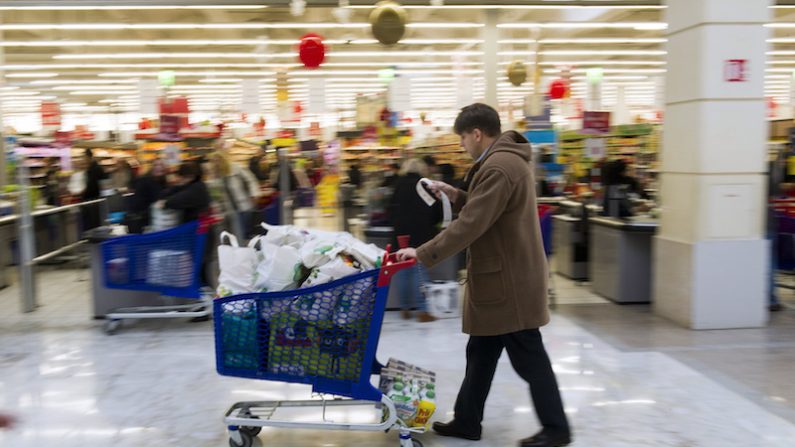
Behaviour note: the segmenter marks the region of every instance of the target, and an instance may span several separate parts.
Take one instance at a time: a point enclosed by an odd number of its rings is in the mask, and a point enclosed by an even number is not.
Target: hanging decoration
[[[306,0],[291,0],[290,7],[291,15],[298,17],[303,15],[305,11],[306,4]]]
[[[550,82],[549,92],[548,92],[550,99],[557,100],[566,98],[568,95],[568,84],[565,80],[561,79],[557,79]]]
[[[373,36],[381,43],[385,45],[393,45],[402,39],[405,33],[407,19],[407,15],[405,11],[398,3],[391,1],[382,1],[376,4],[376,8],[370,13],[369,20]]]
[[[527,79],[527,68],[524,62],[519,60],[515,60],[510,63],[507,69],[507,74],[508,78],[512,85],[517,86],[521,86]]]
[[[312,69],[317,68],[324,62],[326,49],[322,36],[313,33],[309,33],[301,37],[298,50],[299,59],[303,63],[305,67]]]

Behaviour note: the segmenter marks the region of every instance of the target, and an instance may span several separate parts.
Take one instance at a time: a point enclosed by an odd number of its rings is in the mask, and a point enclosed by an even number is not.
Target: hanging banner
[[[474,79],[470,77],[459,76],[455,78],[456,96],[456,108],[462,108],[474,103]]]
[[[310,78],[308,81],[308,90],[309,94],[307,102],[307,114],[322,114],[326,112],[326,80],[321,78]]]
[[[253,115],[262,113],[260,100],[259,81],[258,79],[245,79],[241,81],[241,91],[242,95],[241,99],[240,112]]]
[[[406,112],[411,110],[411,82],[410,78],[403,76],[397,76],[389,85],[388,90],[389,94],[388,99],[388,107],[391,112]]]
[[[40,107],[42,126],[47,127],[60,127],[61,123],[61,112],[59,103],[55,102],[48,102],[41,102]]]
[[[154,79],[143,79],[138,82],[139,100],[139,112],[144,115],[155,115],[159,113],[158,107],[159,107],[158,101],[159,95],[158,84],[159,86],[158,80]]]

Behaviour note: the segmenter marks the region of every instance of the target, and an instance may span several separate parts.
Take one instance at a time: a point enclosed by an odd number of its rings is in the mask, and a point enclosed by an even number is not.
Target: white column
[[[500,74],[498,62],[498,30],[497,26],[499,17],[497,10],[491,9],[484,10],[483,45],[483,58],[485,89],[485,103],[499,110],[497,88],[498,78]]]
[[[660,230],[654,244],[654,276],[653,299],[655,312],[693,329],[710,329],[760,327],[767,323],[767,275],[769,263],[769,245],[765,239],[766,155],[767,126],[764,82],[768,29],[762,26],[771,20],[770,0],[667,0],[668,41],[666,103],[661,174],[662,217]],[[730,69],[731,61],[744,60],[745,74]],[[742,77],[744,81],[728,82],[731,77]]]

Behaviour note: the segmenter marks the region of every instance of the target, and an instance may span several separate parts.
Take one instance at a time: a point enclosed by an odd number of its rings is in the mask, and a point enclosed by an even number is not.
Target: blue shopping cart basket
[[[414,261],[398,263],[392,255],[384,258],[382,267],[311,288],[271,293],[252,293],[221,298],[214,301],[216,356],[217,372],[222,375],[255,379],[309,384],[316,393],[332,394],[359,400],[382,401],[383,394],[370,383],[371,375],[380,373],[381,366],[375,359],[387,299],[389,282],[394,273],[414,265]]]
[[[104,283],[106,288],[158,292],[165,296],[200,299],[200,275],[208,227],[197,220],[168,230],[138,235],[121,236],[101,243]]]

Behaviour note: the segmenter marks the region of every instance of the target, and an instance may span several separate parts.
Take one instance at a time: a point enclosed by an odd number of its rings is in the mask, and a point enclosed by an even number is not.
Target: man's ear
[[[477,128],[474,128],[472,132],[474,139],[479,142],[482,141],[483,134],[482,133],[481,129]]]

